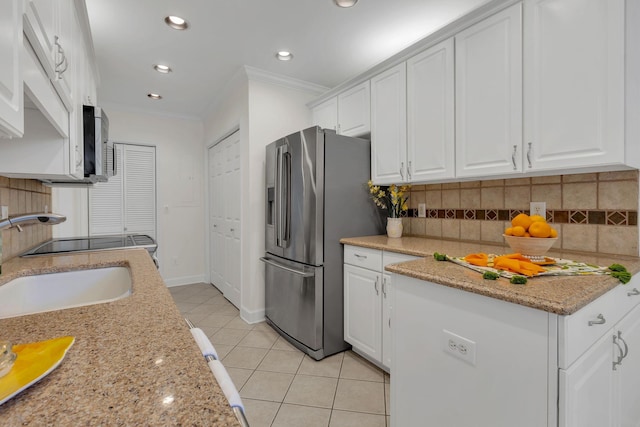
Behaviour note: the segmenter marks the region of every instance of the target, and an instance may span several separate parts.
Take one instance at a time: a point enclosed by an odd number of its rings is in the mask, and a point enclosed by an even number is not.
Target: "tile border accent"
[[[624,226],[638,226],[638,212],[634,210],[582,210],[547,210],[546,215],[547,222],[557,224],[578,224],[601,225]],[[517,215],[521,213],[526,213],[528,211],[513,209],[426,209],[426,218],[437,219],[457,219],[472,220],[495,221],[509,221]],[[406,213],[407,218],[418,218],[418,209],[409,209]]]

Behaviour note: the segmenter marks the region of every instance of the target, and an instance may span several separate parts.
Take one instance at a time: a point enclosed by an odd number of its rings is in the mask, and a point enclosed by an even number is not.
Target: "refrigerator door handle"
[[[283,219],[282,230],[281,234],[282,246],[285,248],[289,246],[291,223],[291,155],[288,151],[288,146],[282,146],[283,184],[283,189],[282,193],[283,197],[283,213],[282,211]]]
[[[282,146],[278,146],[276,149],[276,165],[275,202],[276,206],[275,219],[275,230],[276,246],[282,247],[282,226],[281,222],[282,214],[282,162],[283,158],[282,151]]]
[[[311,277],[315,276],[315,272],[310,272],[298,270],[285,266],[279,263],[264,257],[260,257],[259,260],[265,263],[273,266],[277,268],[282,269],[294,274],[299,275],[303,277]]]

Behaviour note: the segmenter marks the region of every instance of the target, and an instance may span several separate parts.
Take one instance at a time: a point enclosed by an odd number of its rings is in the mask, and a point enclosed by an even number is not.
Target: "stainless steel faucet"
[[[5,219],[0,219],[0,230],[8,228],[16,228],[20,233],[22,230],[22,225],[44,224],[53,225],[66,221],[66,216],[52,213],[33,213],[29,214],[25,214],[7,218]],[[0,232],[0,275],[2,272],[2,236]]]
[[[53,213],[31,213],[7,218],[3,220],[0,220],[0,230],[7,228],[17,228],[20,233],[22,230],[22,225],[44,224],[49,225],[54,225],[66,221],[66,216]]]

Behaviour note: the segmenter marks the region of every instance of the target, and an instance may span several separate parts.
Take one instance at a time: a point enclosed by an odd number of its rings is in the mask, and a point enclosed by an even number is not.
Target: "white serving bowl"
[[[541,257],[545,255],[558,239],[556,238],[547,238],[525,237],[508,236],[503,234],[503,236],[514,253],[518,253],[528,257]]]

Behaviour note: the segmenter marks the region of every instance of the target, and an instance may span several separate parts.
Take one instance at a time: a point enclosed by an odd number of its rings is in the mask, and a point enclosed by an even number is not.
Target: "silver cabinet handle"
[[[287,267],[283,265],[261,256],[260,261],[261,261],[265,263],[294,274],[304,277],[311,277],[315,276],[315,272],[308,272],[302,271]]]
[[[59,37],[55,35],[54,39],[54,43],[57,47],[57,51],[61,58],[59,62],[56,62],[55,66],[55,70],[58,75],[59,79],[66,70],[67,70],[68,66],[68,62],[64,50],[59,42]],[[64,68],[60,68],[63,66],[64,64]]]
[[[408,180],[411,181],[412,177],[411,173],[412,163],[411,161],[408,161],[408,169],[407,167]]]
[[[592,320],[588,322],[589,327],[590,326],[604,324],[606,323],[606,320],[602,314],[599,314],[597,317],[598,320]]]
[[[517,149],[517,145],[513,145],[512,162],[513,166],[513,170],[517,170],[516,159]]]
[[[531,154],[532,152],[532,144],[530,141],[528,144],[527,158],[528,164],[529,169],[530,168],[532,168]]]
[[[234,232],[234,228],[230,228],[230,232]]]
[[[633,288],[630,292],[627,293],[627,296],[635,296],[640,295],[640,290],[639,292],[637,288]]]
[[[367,256],[365,255],[355,254],[353,255],[359,259],[367,259]]]
[[[379,282],[379,276],[377,276],[375,282],[374,286],[376,293],[376,295],[379,295],[379,286],[378,288]]]
[[[387,296],[386,287],[387,286],[386,281],[386,277],[383,277],[382,286],[382,290],[383,296],[386,300]]]
[[[404,181],[404,175],[403,170],[404,172],[404,162],[401,162],[400,171],[400,173],[402,181]]]
[[[614,335],[613,338],[613,344],[617,346],[620,353],[619,354],[617,361],[615,361],[614,360],[612,369],[615,371],[617,366],[621,364],[622,360],[624,357],[624,353],[622,348],[619,343],[616,335]]]
[[[624,346],[624,352],[622,355],[622,359],[626,358],[628,354],[629,349],[627,344],[625,340],[623,339],[621,335],[623,333],[620,331],[618,331],[617,336],[619,341],[621,341]]]

